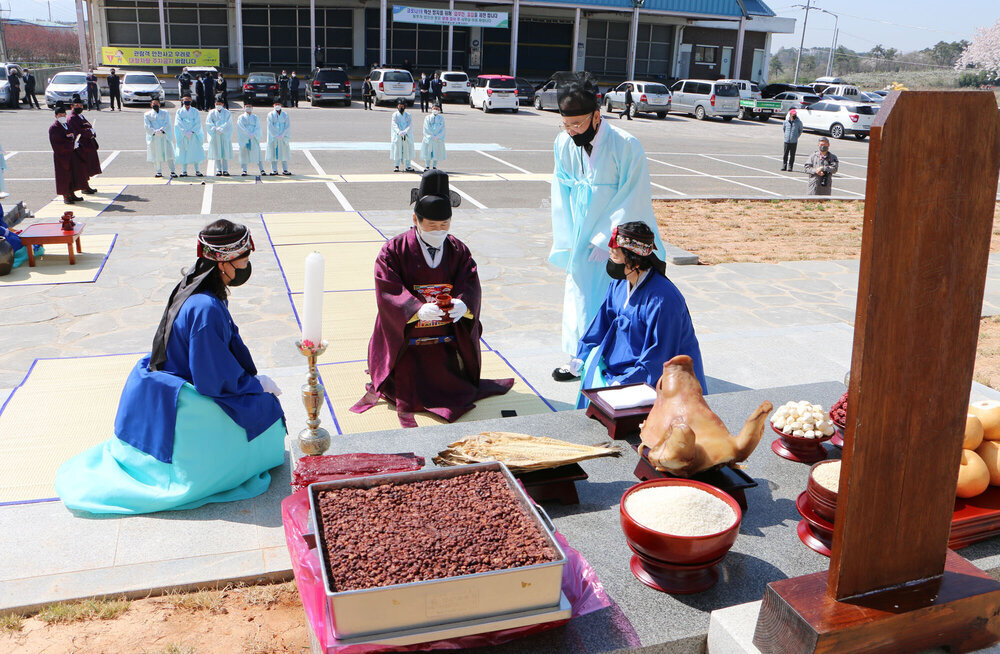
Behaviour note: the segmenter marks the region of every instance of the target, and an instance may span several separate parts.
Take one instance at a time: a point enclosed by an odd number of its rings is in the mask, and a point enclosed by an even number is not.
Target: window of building
[[[700,64],[715,64],[717,55],[717,47],[713,46],[700,46],[696,45],[693,49],[694,55],[694,62]]]
[[[165,6],[166,30],[166,48],[216,48],[220,50],[220,61],[224,64],[229,62],[228,16],[224,6],[195,3],[166,2]],[[105,0],[105,14],[108,30],[108,46],[162,48],[158,3],[138,0]]]
[[[629,23],[623,22],[588,20],[587,32],[585,69],[595,75],[603,75],[624,76],[627,71],[627,65],[629,30]]]
[[[650,76],[669,76],[672,46],[671,41],[674,31],[673,25],[653,25],[640,23],[638,32],[636,62],[635,69],[637,77]]]
[[[246,67],[270,65],[308,67],[311,61],[311,19],[309,10],[285,5],[243,5],[244,62]],[[318,59],[324,66],[351,65],[353,61],[353,15],[351,9],[317,8],[315,12],[316,36],[316,47],[323,49]]]
[[[386,62],[380,61],[380,32],[379,9],[370,8],[365,10],[366,57],[368,65],[377,61],[384,66],[401,67],[406,59],[418,78],[420,70],[431,73],[435,69],[444,69],[447,65],[448,28],[444,26],[392,22],[391,12],[387,17],[387,25]],[[454,27],[452,60],[454,69],[466,69],[466,61],[468,27]]]

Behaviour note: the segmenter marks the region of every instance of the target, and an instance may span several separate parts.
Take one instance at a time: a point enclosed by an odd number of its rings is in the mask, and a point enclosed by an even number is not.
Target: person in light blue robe
[[[446,132],[445,124],[440,105],[434,103],[430,115],[424,118],[422,138],[422,156],[425,161],[425,167],[436,170],[438,163],[446,158],[445,136]]]
[[[683,354],[692,357],[695,372],[703,391],[707,390],[700,348],[687,305],[680,291],[662,272],[662,263],[654,254],[653,232],[644,223],[636,221],[622,224],[613,230],[609,243],[610,257],[605,271],[611,281],[602,305],[579,342],[575,362],[583,368],[581,390],[609,386],[642,383],[655,387],[662,374],[664,363],[675,356]],[[580,393],[577,408],[586,408],[588,400]]]
[[[209,503],[247,499],[263,493],[270,484],[269,470],[284,463],[286,429],[283,411],[276,395],[281,392],[270,378],[259,374],[228,309],[228,290],[247,281],[251,273],[249,256],[254,246],[248,228],[220,218],[203,229],[198,238],[199,257],[192,271],[175,287],[155,335],[151,353],[140,360],[129,375],[120,399],[112,437],[61,464],[54,483],[58,496],[70,510],[87,512],[131,514],[195,508]]]
[[[290,157],[290,119],[288,113],[283,111],[281,101],[275,101],[273,110],[267,115],[267,137],[266,160],[271,162],[272,171],[271,175],[278,175],[277,167],[279,160],[283,166],[283,175],[291,175],[288,169],[288,161]]]
[[[608,256],[608,242],[612,228],[626,221],[642,221],[652,229],[657,247],[662,252],[663,246],[653,214],[649,171],[644,149],[636,138],[603,120],[592,84],[586,80],[561,86],[559,100],[565,131],[556,138],[554,146],[555,167],[551,190],[553,243],[549,258],[552,264],[566,272],[562,327],[562,348],[570,357],[575,354],[580,339],[601,306],[610,281],[604,269]],[[571,365],[553,370],[553,377],[560,381],[568,381],[577,377]]]
[[[262,137],[262,129],[259,117],[253,114],[252,105],[244,104],[244,111],[236,121],[236,130],[239,153],[239,161],[242,167],[242,176],[247,176],[247,168],[250,163],[259,167],[261,176],[265,175],[260,144]]]
[[[171,177],[176,177],[174,157],[173,130],[169,113],[161,108],[158,100],[152,100],[151,109],[144,114],[144,127],[146,135],[147,153],[147,161],[155,164],[155,178],[162,178],[162,166],[164,162],[168,163]]]
[[[189,163],[193,165],[196,176],[204,177],[199,168],[199,163],[205,160],[204,141],[204,135],[200,115],[197,109],[193,108],[190,96],[184,96],[183,105],[175,114],[175,156],[177,163],[183,167],[180,177],[186,177]]]
[[[3,149],[2,143],[0,146],[0,199],[7,197],[9,195],[6,191],[5,180],[4,176],[7,165],[5,161],[6,157],[6,153]]]
[[[397,111],[392,114],[390,130],[390,158],[395,164],[394,172],[399,172],[401,167],[405,167],[405,171],[414,171],[411,164],[415,150],[412,131],[412,118],[406,111],[406,103],[401,100],[397,105]]]
[[[224,105],[224,101],[221,95],[215,99],[215,108],[208,113],[205,123],[205,129],[208,139],[208,159],[216,161],[216,176],[229,176],[228,163],[232,156],[232,138],[234,127],[231,112]]]
[[[11,229],[5,220],[5,213],[2,204],[0,204],[0,238],[5,239],[8,244],[12,247],[14,254],[12,268],[16,268],[24,264],[27,260],[27,249],[23,244],[18,234]],[[44,255],[44,247],[40,245],[34,245],[34,256],[39,257]]]

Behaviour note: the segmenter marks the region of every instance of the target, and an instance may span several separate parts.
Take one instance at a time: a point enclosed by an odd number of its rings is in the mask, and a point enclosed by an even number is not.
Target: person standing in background
[[[783,140],[782,171],[792,171],[793,168],[798,139],[802,133],[803,125],[801,121],[797,116],[796,109],[792,108],[789,111],[783,124]]]
[[[203,177],[198,165],[205,159],[205,153],[203,148],[204,136],[200,115],[192,105],[191,96],[185,96],[182,100],[182,106],[175,114],[174,122],[175,142],[175,154],[176,160],[182,167],[180,177],[186,177],[188,165],[193,164],[196,177]]]
[[[16,71],[12,71],[8,77],[8,81],[10,88],[10,96],[9,101],[11,108],[19,108],[20,104],[20,77]]]
[[[155,99],[151,101],[151,110],[144,113],[144,128],[146,133],[147,155],[147,161],[155,164],[155,178],[162,178],[162,166],[164,162],[168,163],[171,177],[176,177],[174,157],[173,131],[169,113],[161,109],[159,100]]]
[[[62,195],[66,204],[72,204],[76,202],[82,202],[83,198],[78,196],[75,192],[87,188],[86,173],[83,161],[76,153],[78,145],[75,134],[69,129],[65,107],[59,103],[55,110],[55,121],[49,128],[49,138],[53,153],[54,172],[57,194]]]
[[[212,110],[216,96],[215,81],[215,76],[211,73],[206,73],[203,78],[203,82],[205,95],[204,104],[204,109],[206,112]]]
[[[101,94],[97,77],[94,69],[91,69],[90,73],[87,78],[88,109],[95,109],[99,111],[101,110],[100,103]]]
[[[217,94],[222,97],[224,108],[229,109],[228,96],[227,83],[222,73],[219,73],[217,78],[216,89]]]
[[[239,158],[242,169],[242,176],[247,176],[247,167],[249,163],[256,164],[260,170],[260,176],[265,176],[261,155],[260,142],[262,138],[262,128],[258,117],[253,114],[252,105],[245,103],[243,112],[236,121],[236,128],[239,151]]]
[[[72,114],[68,119],[67,124],[76,139],[76,155],[83,161],[85,176],[82,188],[82,193],[90,195],[95,194],[97,190],[90,186],[89,178],[101,174],[102,170],[99,153],[99,145],[96,139],[96,134],[92,125],[83,114],[83,106],[82,99],[74,95]]]
[[[113,111],[117,100],[118,110],[122,111],[121,93],[120,88],[121,81],[114,68],[112,68],[107,78],[109,93],[110,110]]]
[[[24,101],[30,108],[33,101],[35,108],[41,109],[36,96],[36,82],[35,77],[31,71],[25,68],[24,75]]]
[[[440,112],[440,107],[436,103],[432,108],[431,114],[424,119],[422,138],[422,155],[427,169],[436,169],[438,163],[446,158],[445,137],[445,126],[444,119]]]
[[[619,119],[626,116],[630,121],[632,120],[631,109],[634,101],[632,92],[633,88],[632,84],[628,84],[625,91],[624,104],[623,110],[619,115]]]
[[[292,71],[289,87],[291,107],[299,107],[299,97],[300,81],[295,71]]]
[[[215,98],[214,109],[208,113],[205,123],[205,127],[208,138],[208,159],[216,161],[216,176],[230,176],[228,169],[228,162],[232,157],[232,148],[233,120],[230,111],[225,109],[221,96]]]
[[[418,83],[419,89],[421,112],[428,112],[430,101],[430,80],[427,78],[426,73],[422,72],[421,77]]]
[[[188,67],[184,67],[181,73],[176,76],[179,86],[179,98],[190,95],[192,79],[188,71]]]
[[[284,175],[291,175],[288,169],[288,161],[290,157],[290,120],[287,112],[282,111],[282,105],[279,101],[275,101],[272,112],[267,115],[267,137],[266,160],[271,162],[272,171],[271,175],[276,177],[279,160],[282,165]]]
[[[825,137],[820,137],[818,145],[818,150],[812,154],[804,169],[809,176],[808,185],[808,195],[832,195],[833,175],[839,171],[839,158],[829,150],[829,140]]]
[[[439,73],[435,73],[433,78],[430,83],[430,89],[434,104],[442,107],[443,96],[443,84]]]
[[[195,106],[198,111],[205,111],[205,88],[202,74],[199,73],[196,78],[195,85]]]
[[[290,79],[286,71],[283,70],[281,74],[278,78],[279,92],[279,99],[281,106],[286,107],[289,105],[289,85]]]
[[[365,110],[372,110],[372,99],[374,95],[374,88],[370,80],[370,76],[366,76],[362,86],[362,98]]]
[[[411,164],[415,148],[412,133],[412,118],[406,111],[406,102],[400,98],[397,105],[397,111],[392,113],[391,124],[390,158],[395,162],[394,172],[400,172],[400,168],[404,166],[406,171],[414,171]]]

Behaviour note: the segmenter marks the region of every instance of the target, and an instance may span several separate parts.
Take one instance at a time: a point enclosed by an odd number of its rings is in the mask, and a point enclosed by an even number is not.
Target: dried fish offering
[[[621,456],[620,450],[613,445],[586,446],[554,439],[507,432],[484,432],[450,444],[432,460],[439,466],[450,466],[493,461],[504,462],[513,473],[527,472],[558,467],[589,459],[607,456]]]

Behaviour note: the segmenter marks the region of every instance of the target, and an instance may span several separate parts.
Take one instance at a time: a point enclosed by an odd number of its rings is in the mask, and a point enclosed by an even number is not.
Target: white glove
[[[274,381],[269,376],[260,374],[262,375],[257,375],[257,379],[261,384],[264,392],[272,394],[279,397],[282,393],[280,389]]]
[[[453,298],[452,300],[453,308],[448,313],[449,317],[454,321],[460,320],[466,313],[468,309],[466,304],[460,298]]]
[[[422,321],[432,321],[439,320],[445,316],[444,312],[438,307],[436,303],[426,303],[418,310],[417,317]]]
[[[591,248],[588,260],[591,262],[602,263],[608,261],[610,254],[607,250],[592,245]]]
[[[74,145],[74,149],[78,149],[79,147],[79,141],[76,141]]]
[[[573,357],[570,362],[569,367],[570,372],[576,376],[580,376],[583,367],[585,362],[579,358]]]

